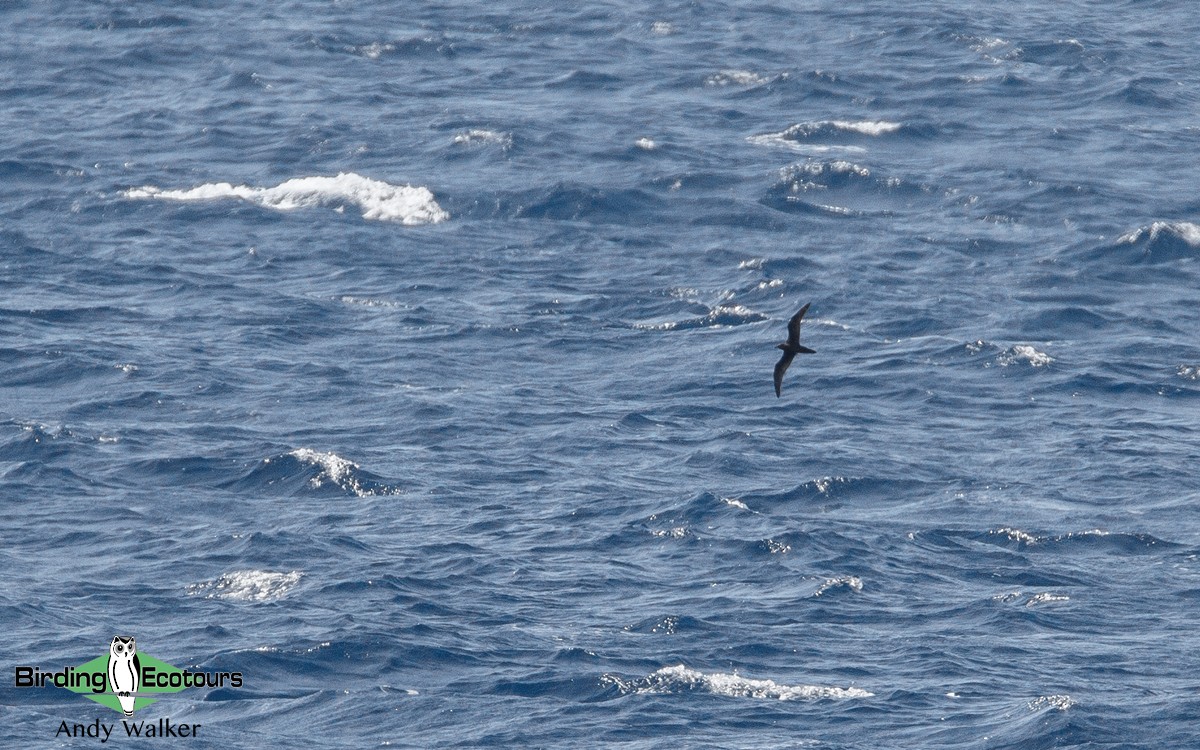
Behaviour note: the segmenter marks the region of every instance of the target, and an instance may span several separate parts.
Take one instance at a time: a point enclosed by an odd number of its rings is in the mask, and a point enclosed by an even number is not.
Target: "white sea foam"
[[[1032,545],[1038,543],[1038,537],[1022,530],[1006,527],[989,532],[994,535],[1004,535],[1010,540],[1028,545]]]
[[[227,573],[211,581],[194,584],[188,587],[188,595],[200,595],[208,599],[223,599],[258,602],[274,601],[283,598],[298,584],[304,574],[300,571],[278,572],[255,570],[244,570]]]
[[[869,168],[841,159],[831,161],[812,161],[801,164],[793,164],[779,170],[780,179],[791,193],[800,193],[812,190],[825,190],[840,177],[845,176],[856,178],[868,178],[872,175]]]
[[[800,172],[814,175],[829,174],[846,174],[861,177],[868,177],[871,173],[869,168],[844,160],[838,160],[826,163],[809,163],[802,165],[797,165],[784,171],[785,174]]]
[[[332,484],[359,497],[399,494],[399,490],[385,487],[380,485],[372,486],[365,485],[357,472],[361,467],[356,463],[331,452],[324,453],[305,448],[301,448],[293,451],[289,454],[300,461],[319,468],[319,472],[309,480],[312,488],[319,488],[328,483]]]
[[[667,331],[700,328],[721,328],[765,320],[766,316],[740,304],[728,304],[722,303],[711,309],[708,315],[701,318],[695,318],[679,321],[670,321],[658,323],[635,323],[633,327],[640,330]]]
[[[1012,591],[993,596],[991,600],[1006,604],[1015,604],[1023,601],[1023,606],[1027,608],[1037,607],[1043,605],[1071,601],[1068,595],[1049,592],[1043,592],[1027,595],[1021,591]]]
[[[998,356],[997,361],[1001,366],[1010,366],[1023,361],[1034,367],[1039,367],[1047,365],[1053,362],[1053,358],[1029,345],[1015,345]]]
[[[395,44],[379,42],[373,42],[369,44],[351,47],[351,51],[355,53],[371,59],[379,59],[383,54],[392,52],[396,50]]]
[[[635,141],[635,145],[639,148],[649,151],[657,148],[657,145],[655,141],[646,137],[642,137]]]
[[[661,668],[644,678],[631,680],[608,674],[603,678],[606,683],[614,685],[625,694],[665,694],[698,691],[731,698],[748,698],[764,700],[804,700],[868,698],[875,694],[859,688],[845,688],[818,686],[780,684],[770,679],[754,679],[743,677],[735,673],[704,673],[681,665]]]
[[[1069,596],[1061,594],[1056,594],[1049,592],[1042,592],[1032,596],[1025,602],[1025,606],[1029,608],[1049,603],[1064,602],[1069,601]]]
[[[690,533],[686,526],[678,526],[667,529],[659,529],[651,530],[651,535],[658,538],[662,538],[681,539],[687,537]]]
[[[791,545],[772,539],[767,539],[764,543],[767,549],[770,554],[786,554],[792,551]]]
[[[1078,704],[1068,695],[1052,695],[1048,696],[1042,696],[1032,701],[1027,704],[1029,709],[1035,711],[1046,709],[1064,711]]]
[[[344,295],[336,299],[344,304],[368,307],[399,308],[403,308],[408,306],[398,302],[364,297],[358,297],[351,295]]]
[[[888,121],[847,121],[835,120],[827,123],[837,129],[873,136],[879,136],[901,130],[902,124]]]
[[[827,494],[830,489],[838,485],[845,484],[849,482],[848,478],[840,477],[827,476],[813,480],[809,483],[821,494]]]
[[[408,225],[436,223],[449,219],[449,214],[440,207],[429,189],[421,186],[395,185],[353,173],[341,173],[334,177],[317,176],[296,178],[271,187],[236,186],[226,182],[205,184],[191,189],[177,190],[148,186],[129,189],[124,194],[127,198],[187,201],[207,201],[232,198],[244,200],[274,210],[291,210],[316,206],[330,206],[340,210],[348,204],[358,205],[364,218],[370,220],[393,221]]]
[[[814,597],[819,597],[834,589],[843,588],[855,593],[860,593],[863,587],[863,583],[861,579],[856,576],[838,576],[838,577],[826,579],[816,590],[812,595]]]
[[[780,147],[803,153],[821,153],[835,150],[858,153],[865,152],[864,148],[845,145],[813,144],[807,141],[815,136],[845,133],[877,137],[898,131],[904,126],[900,123],[878,120],[849,121],[845,120],[823,120],[798,123],[782,131],[751,136],[747,138],[748,142],[758,145]]]
[[[749,136],[746,138],[747,142],[756,145],[768,147],[785,148],[791,151],[808,155],[817,155],[834,152],[858,154],[865,153],[866,149],[858,146],[842,145],[814,144],[799,141],[786,137],[782,132]]]
[[[1155,222],[1147,227],[1141,227],[1123,235],[1117,239],[1117,244],[1132,244],[1138,242],[1144,237],[1150,241],[1156,240],[1161,234],[1166,233],[1177,237],[1193,247],[1200,247],[1200,225],[1189,222]]]
[[[751,71],[731,69],[721,71],[706,78],[706,84],[712,86],[727,86],[731,85],[746,86],[755,86],[768,82],[770,78]]]
[[[779,134],[784,137],[793,139],[810,137],[815,134],[831,131],[841,131],[876,137],[898,131],[903,127],[901,123],[879,120],[872,121],[822,120],[799,123],[789,127]]]
[[[497,145],[504,149],[511,148],[513,141],[512,135],[509,133],[484,129],[470,129],[456,134],[453,139],[453,144],[467,146],[490,145]]]

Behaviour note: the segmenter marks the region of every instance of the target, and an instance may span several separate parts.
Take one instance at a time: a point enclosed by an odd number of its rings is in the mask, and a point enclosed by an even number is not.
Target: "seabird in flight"
[[[802,319],[809,308],[811,302],[805,304],[790,320],[788,324],[788,338],[786,342],[778,344],[776,348],[783,350],[783,355],[774,368],[774,387],[778,398],[781,394],[781,387],[783,376],[797,353],[815,353],[815,351],[799,344],[800,327]]]

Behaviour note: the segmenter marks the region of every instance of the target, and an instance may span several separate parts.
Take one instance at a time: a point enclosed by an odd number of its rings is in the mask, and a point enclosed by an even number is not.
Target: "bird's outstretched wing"
[[[790,365],[795,356],[792,352],[785,352],[774,368],[774,386],[777,397],[781,397],[781,387],[784,374]]]
[[[801,322],[811,303],[805,304],[790,320],[788,324],[788,344],[795,346],[799,345],[800,328]]]

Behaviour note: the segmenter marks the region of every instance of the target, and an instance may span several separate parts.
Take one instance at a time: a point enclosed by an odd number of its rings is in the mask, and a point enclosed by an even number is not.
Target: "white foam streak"
[[[358,205],[364,219],[397,222],[407,225],[436,223],[449,219],[449,214],[440,207],[429,189],[421,186],[395,185],[353,173],[341,173],[334,177],[315,176],[291,179],[273,187],[236,186],[227,182],[205,184],[186,190],[176,190],[147,186],[127,190],[124,194],[127,198],[187,201],[208,201],[232,198],[244,200],[267,208],[284,211],[317,206],[331,206],[340,210],[347,204]]]
[[[873,136],[879,136],[897,131],[903,126],[899,123],[884,121],[846,121],[836,120],[826,123],[836,129]]]
[[[818,155],[834,152],[859,154],[866,153],[866,149],[857,146],[835,145],[826,145],[805,143],[787,138],[777,133],[750,136],[746,139],[749,143],[760,146],[784,148],[794,152],[809,155]]]
[[[828,137],[837,133],[848,133],[873,137],[878,137],[898,131],[904,126],[900,123],[881,120],[848,121],[844,120],[822,120],[798,123],[779,132],[750,136],[747,141],[756,145],[780,147],[803,153],[823,153],[835,150],[847,152],[865,152],[864,148],[841,145],[818,145],[807,142],[814,136]]]
[[[780,684],[770,679],[753,679],[726,673],[703,673],[680,664],[660,669],[643,679],[628,681],[613,675],[605,675],[605,681],[618,687],[623,693],[660,694],[700,691],[731,698],[748,698],[764,700],[806,700],[862,698],[873,697],[873,693],[857,688],[845,688],[818,686]]]

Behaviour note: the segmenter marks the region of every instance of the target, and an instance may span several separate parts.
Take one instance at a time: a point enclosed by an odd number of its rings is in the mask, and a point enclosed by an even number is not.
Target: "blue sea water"
[[[139,709],[136,718],[203,725],[185,747],[1195,748],[1200,745],[1200,303],[1200,16],[1184,2],[798,2],[402,3],[299,0],[265,3],[16,2],[0,4],[0,553],[0,665],[58,669],[103,655],[114,633],[135,635],[142,651],[191,671],[243,673],[242,688],[191,689]],[[4,746],[95,746],[55,734],[61,723],[119,722],[120,715],[63,690],[18,688],[0,681]],[[770,378],[788,317],[811,300],[801,341],[818,352],[796,358],[777,399]]]

